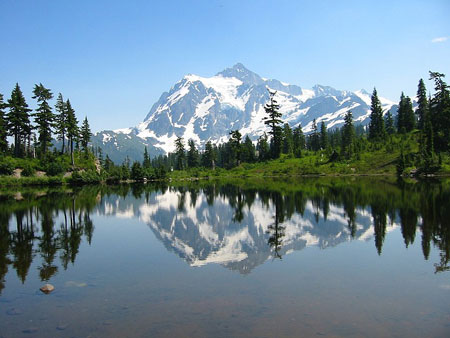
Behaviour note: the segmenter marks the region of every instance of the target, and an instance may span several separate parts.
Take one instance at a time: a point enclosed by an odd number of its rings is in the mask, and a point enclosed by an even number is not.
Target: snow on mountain
[[[264,105],[269,100],[268,89],[277,90],[275,97],[279,104],[283,119],[293,127],[301,124],[305,133],[311,131],[312,122],[315,118],[317,123],[324,121],[328,128],[340,127],[348,110],[352,110],[355,122],[365,124],[369,122],[370,94],[362,90],[354,92],[338,90],[328,86],[317,85],[310,89],[305,89],[273,79],[262,78],[239,63],[211,77],[203,77],[191,74],[185,76],[167,92],[163,93],[160,98],[152,107],[142,123],[135,127],[97,133],[94,137],[93,145],[102,147],[111,158],[125,157],[125,150],[130,151],[134,146],[133,156],[127,155],[134,159],[135,153],[141,155],[136,158],[141,160],[144,147],[148,147],[150,154],[155,155],[174,151],[174,141],[179,135],[186,141],[192,138],[200,148],[208,141],[219,143],[227,140],[231,129],[239,129],[244,136],[248,135],[254,140],[268,129],[261,120],[265,116]],[[380,97],[383,108],[386,112],[394,108],[394,102]]]

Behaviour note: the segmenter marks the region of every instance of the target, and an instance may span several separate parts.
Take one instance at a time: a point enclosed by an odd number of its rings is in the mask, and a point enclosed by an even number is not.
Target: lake
[[[282,179],[186,182],[169,185],[161,183],[73,188],[43,188],[0,191],[0,337],[358,337],[450,337],[450,185],[449,181],[397,182],[384,178],[288,178]],[[46,295],[38,289],[46,283],[54,285],[56,290]]]

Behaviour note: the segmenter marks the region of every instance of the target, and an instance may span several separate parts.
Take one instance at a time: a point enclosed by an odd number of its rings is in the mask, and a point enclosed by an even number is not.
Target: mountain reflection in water
[[[448,271],[450,254],[450,188],[446,182],[431,182],[411,184],[396,184],[382,180],[364,179],[333,179],[302,179],[297,182],[281,180],[260,182],[254,181],[237,181],[232,183],[193,182],[178,186],[159,184],[107,186],[90,186],[77,189],[28,189],[21,192],[0,192],[0,294],[5,285],[5,277],[9,270],[14,270],[23,284],[29,274],[32,262],[39,257],[38,275],[41,281],[48,281],[51,277],[75,264],[80,245],[84,241],[90,244],[95,242],[94,225],[91,216],[96,214],[130,218],[135,217],[146,223],[168,250],[173,252],[192,266],[200,266],[210,263],[217,263],[246,275],[260,264],[272,259],[281,259],[289,253],[310,246],[326,248],[352,240],[373,240],[376,252],[381,255],[386,233],[400,226],[406,248],[416,240],[416,234],[420,236],[424,258],[428,259],[432,246],[439,250],[440,261],[433,263],[435,272]]]

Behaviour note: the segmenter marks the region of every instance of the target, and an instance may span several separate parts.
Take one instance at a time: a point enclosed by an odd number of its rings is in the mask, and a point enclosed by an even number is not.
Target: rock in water
[[[45,285],[40,288],[40,289],[43,293],[47,294],[53,291],[54,290],[54,286],[50,284],[45,284]]]

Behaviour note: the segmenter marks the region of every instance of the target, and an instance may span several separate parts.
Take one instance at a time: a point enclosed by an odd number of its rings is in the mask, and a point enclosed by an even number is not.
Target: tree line
[[[69,154],[74,167],[74,152],[81,149],[87,155],[89,151],[88,145],[92,135],[87,117],[83,121],[80,127],[75,112],[69,99],[64,100],[63,95],[59,92],[53,109],[50,102],[54,97],[53,92],[41,83],[34,85],[32,99],[36,100],[37,108],[33,111],[29,107],[18,83],[17,82],[7,102],[0,92],[0,157],[10,156],[16,158],[36,158],[42,161],[49,161],[48,157],[52,152],[56,154]],[[62,142],[61,150],[52,147],[52,140],[54,136]],[[13,142],[9,145],[8,137],[12,138]]]
[[[175,152],[160,156],[146,163],[153,168],[159,168],[181,170],[202,167],[214,169],[218,167],[228,169],[238,166],[242,163],[254,163],[277,159],[283,156],[299,158],[320,152],[330,161],[344,161],[359,160],[362,153],[376,151],[386,146],[386,151],[390,151],[392,147],[400,147],[400,154],[397,165],[399,175],[407,167],[413,165],[424,170],[437,170],[440,164],[440,154],[450,150],[450,90],[444,79],[445,75],[437,72],[430,72],[430,78],[434,83],[434,96],[428,96],[423,79],[419,81],[417,93],[417,108],[413,110],[413,102],[410,97],[401,94],[396,117],[389,111],[384,112],[375,87],[371,96],[370,119],[368,126],[355,123],[351,109],[346,113],[342,128],[328,129],[325,122],[313,119],[310,133],[304,133],[300,124],[293,128],[287,123],[283,121],[276,98],[276,91],[269,90],[269,100],[264,107],[266,114],[264,121],[269,130],[258,138],[255,145],[247,134],[245,138],[238,130],[230,130],[228,142],[216,145],[210,141],[206,142],[204,150],[200,151],[192,139],[188,140],[187,149],[183,137],[177,137],[175,144]],[[419,144],[419,153],[408,152],[411,147],[403,141],[406,135],[413,135]],[[394,136],[401,142],[392,142]]]

